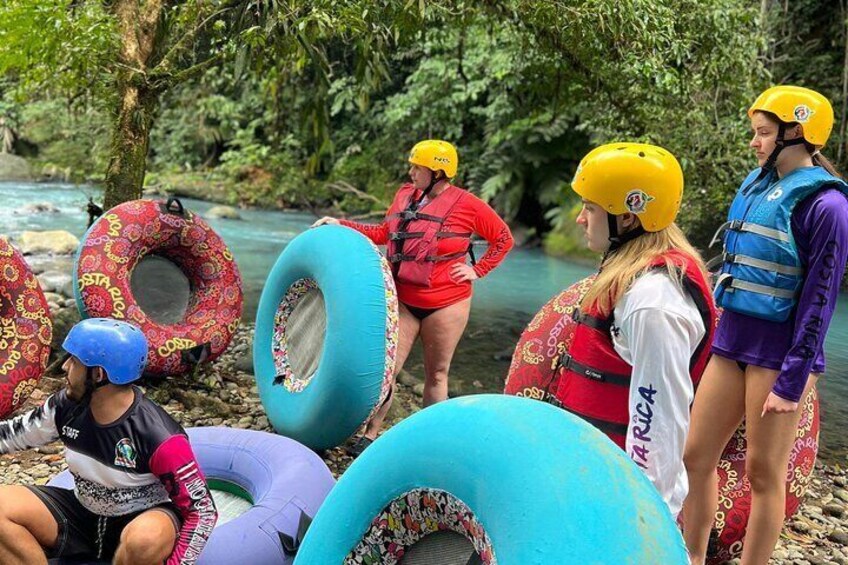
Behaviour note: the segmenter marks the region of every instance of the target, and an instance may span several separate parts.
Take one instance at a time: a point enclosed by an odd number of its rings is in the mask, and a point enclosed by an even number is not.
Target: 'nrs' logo
[[[771,202],[775,201],[783,195],[783,192],[781,188],[777,187],[767,196],[767,200]]]

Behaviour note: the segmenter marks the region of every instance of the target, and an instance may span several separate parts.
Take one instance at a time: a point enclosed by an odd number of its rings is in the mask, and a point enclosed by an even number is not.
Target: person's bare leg
[[[163,563],[171,554],[176,543],[177,533],[175,525],[170,515],[166,511],[151,509],[134,518],[121,532],[120,541],[113,560],[113,565],[155,565]]]
[[[448,398],[448,374],[453,355],[466,327],[469,317],[471,302],[471,297],[460,302],[441,309],[427,317],[422,321],[420,333],[424,354],[425,382],[423,401],[425,407],[444,400]]]
[[[746,372],[746,423],[747,445],[746,472],[751,485],[752,501],[741,560],[742,565],[766,565],[774,550],[785,518],[785,493],[788,464],[803,406],[803,401],[817,380],[817,375],[810,375],[798,409],[791,413],[768,413],[762,416],[762,409],[778,375],[778,371],[750,365]]]
[[[688,475],[689,491],[682,510],[684,528],[683,533],[691,558],[692,565],[700,565],[704,563],[710,531],[712,527],[718,502],[717,485],[717,467],[723,450],[742,420],[745,410],[745,381],[743,373],[735,361],[713,354],[700,382],[693,405],[690,426],[684,453],[684,461]]]
[[[38,565],[48,563],[42,547],[54,547],[58,540],[58,524],[44,502],[30,490],[23,486],[0,486],[0,562],[4,565]]]
[[[403,304],[399,304],[399,337],[395,361],[394,379],[400,373],[419,334],[421,323]],[[396,384],[393,380],[390,396],[386,399],[367,424],[364,436],[372,440],[376,438],[383,425],[393,400]]]

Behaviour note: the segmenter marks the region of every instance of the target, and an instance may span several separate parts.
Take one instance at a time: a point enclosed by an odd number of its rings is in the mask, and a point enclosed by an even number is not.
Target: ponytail
[[[822,155],[816,150],[812,155],[812,160],[814,164],[823,168],[829,173],[834,176],[841,179],[843,176],[827,158]]]
[[[843,176],[827,158],[823,156],[813,144],[805,141],[804,145],[811,156],[813,164],[826,170],[830,174],[838,178],[843,179]]]

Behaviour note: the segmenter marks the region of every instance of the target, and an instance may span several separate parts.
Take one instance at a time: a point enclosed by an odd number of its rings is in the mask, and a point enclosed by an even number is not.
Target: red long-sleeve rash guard
[[[481,278],[498,266],[513,246],[514,241],[508,226],[488,204],[467,191],[453,208],[440,229],[442,231],[461,233],[472,232],[484,238],[488,243],[488,250],[477,262],[474,271]],[[450,275],[453,265],[464,262],[465,258],[461,257],[453,260],[441,261],[434,264],[430,288],[396,282],[399,302],[415,307],[433,309],[445,307],[472,296],[471,281],[455,282]],[[390,233],[386,219],[379,224],[365,224],[342,219],[340,224],[354,229],[365,235],[377,245],[386,245]],[[447,255],[464,251],[468,244],[467,240],[456,238],[439,239],[436,254]],[[390,216],[404,210],[409,203],[401,195],[407,191],[399,190],[385,217]],[[426,206],[420,210],[426,212]],[[417,190],[413,197],[418,197]]]

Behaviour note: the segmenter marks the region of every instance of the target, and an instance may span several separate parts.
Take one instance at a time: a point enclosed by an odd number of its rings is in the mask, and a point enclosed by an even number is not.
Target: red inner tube
[[[558,355],[570,346],[576,324],[570,316],[590,287],[595,276],[591,276],[574,284],[550,300],[533,318],[523,333],[515,349],[505,385],[505,393],[543,400],[547,388],[551,383],[552,367]],[[716,535],[715,553],[709,556],[708,563],[714,564],[740,556],[751,507],[751,487],[745,471],[746,445],[743,423],[726,446],[718,467],[719,481],[719,507],[716,514]],[[800,408],[802,412],[787,472],[785,517],[789,518],[797,511],[812,475],[818,449],[819,427],[819,409],[817,393],[814,388]]]
[[[39,283],[22,256],[4,237],[0,237],[0,311],[0,419],[5,417],[22,405],[36,387],[47,365],[52,337],[52,324],[47,303]]]
[[[99,218],[88,232],[77,257],[75,279],[80,309],[88,317],[109,317],[128,321],[141,328],[148,340],[150,348],[147,372],[154,375],[167,375],[187,372],[195,363],[214,360],[226,349],[240,321],[243,299],[241,278],[236,263],[223,241],[202,218],[183,208],[179,201],[173,199],[168,202],[137,200],[118,205]],[[147,255],[157,255],[170,261],[180,268],[190,282],[191,296],[183,320],[176,324],[162,325],[151,320],[138,305],[131,290],[131,276],[136,265]]]

